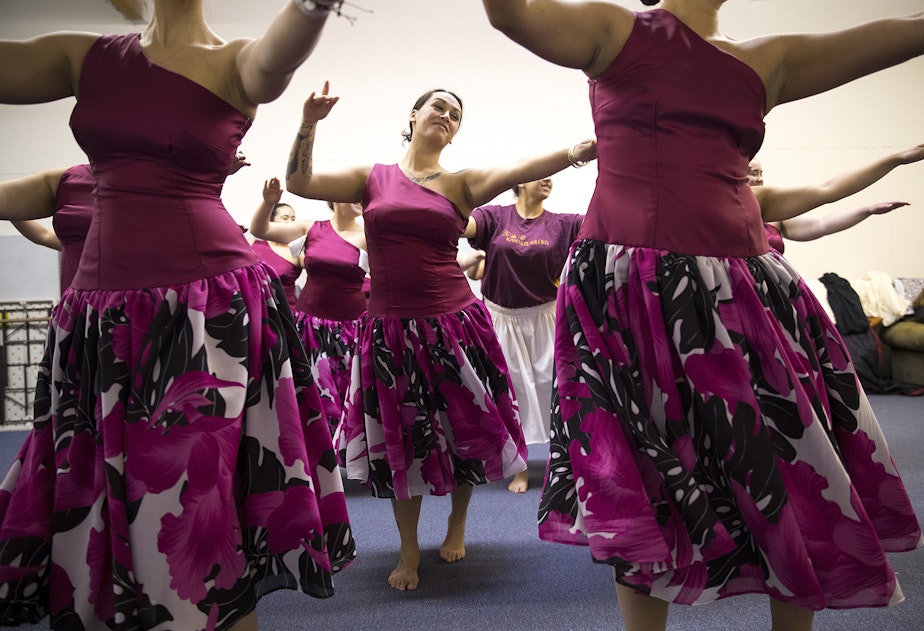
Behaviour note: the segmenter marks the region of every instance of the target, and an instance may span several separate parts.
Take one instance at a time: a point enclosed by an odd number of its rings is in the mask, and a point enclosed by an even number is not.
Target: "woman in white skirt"
[[[508,364],[527,444],[541,444],[549,442],[556,296],[560,276],[570,246],[575,239],[584,215],[547,212],[542,205],[552,191],[551,178],[516,185],[512,190],[516,198],[515,204],[502,206],[496,205],[480,207],[473,212],[464,235],[473,247],[485,251],[485,259],[467,272],[470,278],[482,280],[483,300],[491,315],[496,332]],[[524,493],[528,487],[528,469],[515,475],[508,487],[511,492]]]

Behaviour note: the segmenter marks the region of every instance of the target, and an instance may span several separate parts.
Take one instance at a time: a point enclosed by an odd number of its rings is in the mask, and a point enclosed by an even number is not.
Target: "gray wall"
[[[33,244],[18,234],[12,235],[0,236],[0,298],[0,302],[39,300],[58,300],[60,296],[59,283],[60,255],[57,251]]]

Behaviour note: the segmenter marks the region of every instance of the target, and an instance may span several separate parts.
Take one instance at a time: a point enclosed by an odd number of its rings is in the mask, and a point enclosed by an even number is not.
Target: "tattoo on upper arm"
[[[286,171],[286,179],[297,172],[302,175],[310,174],[313,170],[312,154],[315,129],[315,125],[313,124],[306,128],[301,128],[297,134],[290,153]]]

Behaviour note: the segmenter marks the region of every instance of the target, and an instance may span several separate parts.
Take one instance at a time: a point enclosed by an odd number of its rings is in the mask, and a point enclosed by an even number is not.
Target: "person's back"
[[[598,180],[579,237],[692,254],[750,256],[768,251],[759,208],[747,183],[747,163],[763,142],[764,87],[758,75],[740,60],[702,39],[666,10],[638,13],[633,30],[622,51],[608,69],[588,83],[598,143]]]
[[[483,0],[492,25],[539,56],[591,76],[591,99],[598,139],[599,174],[595,196],[563,275],[556,321],[555,365],[558,381],[553,401],[552,440],[539,517],[540,538],[560,543],[587,545],[595,561],[613,565],[619,608],[627,629],[665,629],[669,603],[697,604],[744,593],[768,594],[773,628],[808,630],[814,609],[889,606],[903,597],[886,553],[921,546],[921,527],[839,334],[798,273],[768,244],[756,198],[747,185],[748,162],[760,145],[765,114],[776,105],[805,98],[924,52],[924,14],[878,21],[832,33],[764,36],[742,41],[727,36],[719,26],[720,0],[663,0],[663,10],[635,13],[607,2],[570,3],[560,0]]]

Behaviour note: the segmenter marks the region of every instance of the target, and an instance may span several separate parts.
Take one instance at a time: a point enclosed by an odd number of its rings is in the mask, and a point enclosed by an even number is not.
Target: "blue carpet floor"
[[[286,591],[270,594],[261,601],[257,612],[263,631],[350,630],[354,629],[463,631],[477,630],[532,631],[537,629],[594,631],[623,629],[617,610],[611,574],[608,567],[593,564],[585,548],[543,543],[536,536],[536,512],[547,450],[536,446],[530,452],[531,489],[524,495],[513,495],[500,483],[475,488],[470,509],[466,559],[451,565],[437,558],[449,511],[449,498],[424,497],[419,531],[422,549],[421,584],[417,592],[395,592],[385,581],[397,559],[398,537],[388,501],[370,497],[368,491],[352,482],[346,482],[347,501],[357,543],[358,559],[334,579],[337,592],[333,598],[321,600]],[[815,631],[924,631],[924,549],[890,556],[908,600],[891,608],[819,612],[815,619]],[[920,519],[924,521],[924,399],[893,395],[870,397]],[[765,631],[770,628],[767,597],[754,595],[732,598],[697,607],[676,606],[671,609],[668,626],[671,631]],[[0,468],[5,469],[16,454],[26,432],[0,432]],[[48,629],[47,623],[19,628],[38,631]]]

